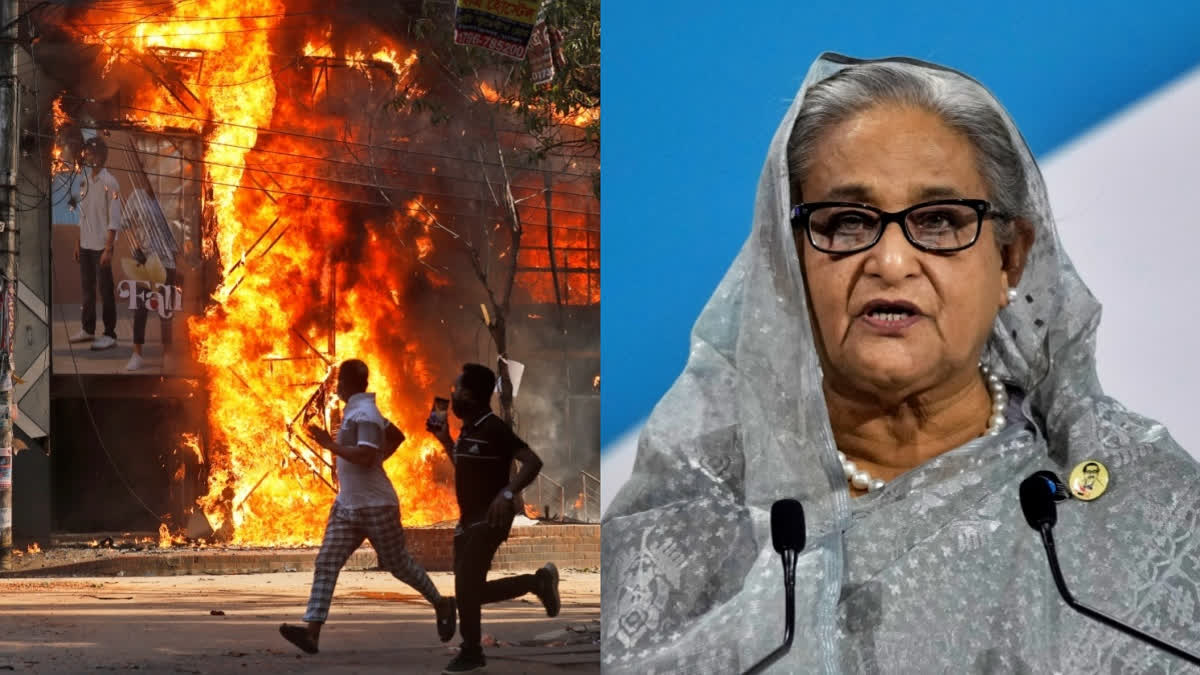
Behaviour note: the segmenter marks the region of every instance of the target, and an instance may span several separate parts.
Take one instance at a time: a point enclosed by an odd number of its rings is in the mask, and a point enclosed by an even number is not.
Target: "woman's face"
[[[878,244],[868,250],[838,257],[812,249],[803,231],[796,231],[796,245],[801,254],[825,376],[830,386],[891,396],[905,396],[931,387],[976,364],[999,308],[1006,304],[1009,277],[996,244],[991,219],[985,220],[977,242],[970,248],[950,254],[926,253],[910,245],[897,223],[887,225]],[[914,107],[881,104],[829,129],[817,142],[814,163],[800,186],[805,201],[843,201],[869,204],[892,213],[925,201],[946,198],[988,199],[987,185],[976,168],[974,148],[964,135],[946,125],[936,114]],[[869,304],[880,301],[909,303],[915,311],[910,318],[899,321],[870,312]]]

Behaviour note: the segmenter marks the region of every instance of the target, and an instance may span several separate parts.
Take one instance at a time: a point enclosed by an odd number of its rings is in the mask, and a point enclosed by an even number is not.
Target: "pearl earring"
[[[1009,288],[1007,291],[1007,297],[1009,302],[1011,303],[1016,301],[1018,296],[1018,291],[1014,288]]]

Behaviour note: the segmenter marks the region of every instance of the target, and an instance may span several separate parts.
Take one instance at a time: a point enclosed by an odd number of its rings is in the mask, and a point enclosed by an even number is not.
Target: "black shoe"
[[[319,653],[318,646],[312,639],[307,629],[301,626],[296,626],[285,624],[279,626],[279,632],[283,637],[306,653],[313,654]]]
[[[486,660],[481,651],[476,653],[470,653],[462,650],[443,670],[441,675],[455,675],[463,673],[469,673],[484,672],[486,669]]]
[[[442,642],[446,642],[452,639],[456,630],[456,602],[454,597],[444,597],[437,603],[435,603],[436,619],[438,634]]]
[[[538,570],[535,574],[538,580],[538,589],[535,593],[542,602],[549,617],[554,617],[558,615],[561,608],[561,601],[558,588],[559,582],[559,573],[554,563],[550,562]]]

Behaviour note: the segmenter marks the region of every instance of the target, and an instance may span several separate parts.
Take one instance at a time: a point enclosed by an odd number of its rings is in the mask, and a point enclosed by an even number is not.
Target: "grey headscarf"
[[[1072,501],[1059,506],[1058,545],[1068,583],[1080,600],[1184,647],[1200,649],[1200,470],[1158,424],[1126,410],[1101,391],[1094,364],[1094,343],[1100,308],[1062,250],[1036,161],[1010,119],[988,91],[961,73],[904,58],[886,61],[939,78],[964,79],[1001,112],[1024,159],[1036,237],[1014,302],[1000,312],[983,358],[1016,392],[1007,427],[935,458],[893,481],[883,490],[851,501],[830,428],[799,262],[789,219],[788,139],[808,88],[858,61],[828,53],[817,59],[774,137],[759,182],[752,234],[695,324],[687,368],[657,406],[642,433],[633,475],[607,510],[603,524],[603,665],[605,672],[738,673],[778,646],[783,635],[783,572],[769,536],[769,508],[779,498],[794,497],[804,504],[809,541],[797,564],[796,644],[771,672],[1029,672],[1185,672],[1186,665],[1067,609],[1054,588],[1039,538],[1022,520],[1016,486],[1034,470],[1049,469],[1063,476],[1084,459],[1104,461],[1112,475],[1108,492],[1094,502]]]

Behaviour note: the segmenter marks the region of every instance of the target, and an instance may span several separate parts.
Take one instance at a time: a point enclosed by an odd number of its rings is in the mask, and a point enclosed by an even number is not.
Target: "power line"
[[[426,213],[425,209],[412,207],[400,208],[390,203],[359,200],[349,198],[328,196],[284,190],[232,184],[197,178],[192,178],[147,171],[142,171],[146,175],[176,179],[176,180],[231,187],[243,190],[261,191],[273,195],[295,196],[319,200],[330,201],[385,208],[395,211],[400,211],[412,213]],[[494,220],[477,214],[465,214],[438,210],[434,215],[486,221]],[[600,229],[555,224],[549,227],[556,229],[600,233]],[[106,169],[133,173],[134,169],[110,166]],[[548,227],[544,224],[527,223],[531,227]],[[435,209],[428,209],[430,213]]]
[[[417,190],[406,186],[398,185],[385,185],[303,174],[294,174],[278,170],[253,167],[247,163],[244,167],[205,159],[194,159],[168,154],[139,150],[140,154],[198,163],[215,166],[260,172],[272,175],[343,184],[378,189],[388,189],[407,190],[425,195],[462,199],[462,195]],[[375,170],[393,175],[409,174],[422,178],[430,175],[424,172],[386,167],[374,167],[357,162],[316,157],[297,153],[286,153],[281,151],[276,154],[317,162],[328,162],[348,166],[365,171]],[[526,194],[515,195],[517,199],[523,199],[545,193],[546,189],[513,185],[512,189]],[[480,185],[491,185],[488,181],[443,174],[440,178],[457,182]],[[593,194],[576,192],[565,190],[553,190],[553,194],[560,196],[572,196],[590,199],[595,198]],[[601,215],[597,212],[555,208],[556,211],[594,216]],[[36,134],[39,138],[54,139],[51,134]],[[250,153],[272,152],[255,148]],[[151,134],[156,132],[143,132],[139,130],[139,133]],[[244,146],[229,146],[244,149]]]
[[[369,150],[381,150],[406,154],[473,163],[478,163],[477,159],[466,158],[371,144],[295,132],[222,121],[179,113],[118,104],[120,108],[219,125],[253,130],[259,133],[280,135],[365,148]],[[101,103],[94,99],[63,94],[63,98],[93,103]],[[558,174],[590,178],[590,174],[566,171],[554,171]],[[495,167],[502,166],[499,162],[483,160],[483,164]],[[542,170],[532,167],[514,165],[514,168],[536,171]]]
[[[181,17],[158,19],[148,21],[138,20],[117,22],[73,23],[72,25],[92,28],[110,26],[127,26],[145,23],[158,24],[218,21],[251,20],[292,17],[296,16],[335,15],[343,12],[329,10],[316,10],[318,11],[280,13],[256,15],[208,17]]]
[[[217,31],[210,31],[191,33],[174,33],[162,36],[168,38],[195,37],[213,35],[224,35],[257,32],[261,31],[266,32],[276,32],[294,30],[307,30],[312,27],[305,25],[297,25],[295,26],[274,26],[269,29],[260,27]],[[147,40],[154,36],[141,36],[120,35],[116,36],[105,36],[110,40]]]
[[[191,163],[229,168],[264,174],[269,176],[293,178],[377,190],[398,190],[407,191],[423,197],[437,197],[449,199],[471,199],[465,195],[416,189],[408,186],[366,183],[345,179],[290,173],[273,169],[259,168],[248,164],[241,166],[202,159],[192,159],[182,156],[142,150],[137,150],[140,155],[175,159]],[[555,212],[575,214],[598,217],[600,212],[554,207]],[[516,197],[516,199],[525,199],[546,191],[542,189],[514,186],[514,189],[529,190],[532,194]],[[554,191],[555,195],[568,195],[587,196],[569,192]],[[484,183],[480,181],[451,178],[453,180],[476,183]],[[52,138],[45,134],[38,134],[38,138]],[[354,165],[365,170],[370,168],[363,165]],[[417,172],[409,172],[418,175],[424,175]],[[176,177],[169,174],[160,174],[171,177]]]

